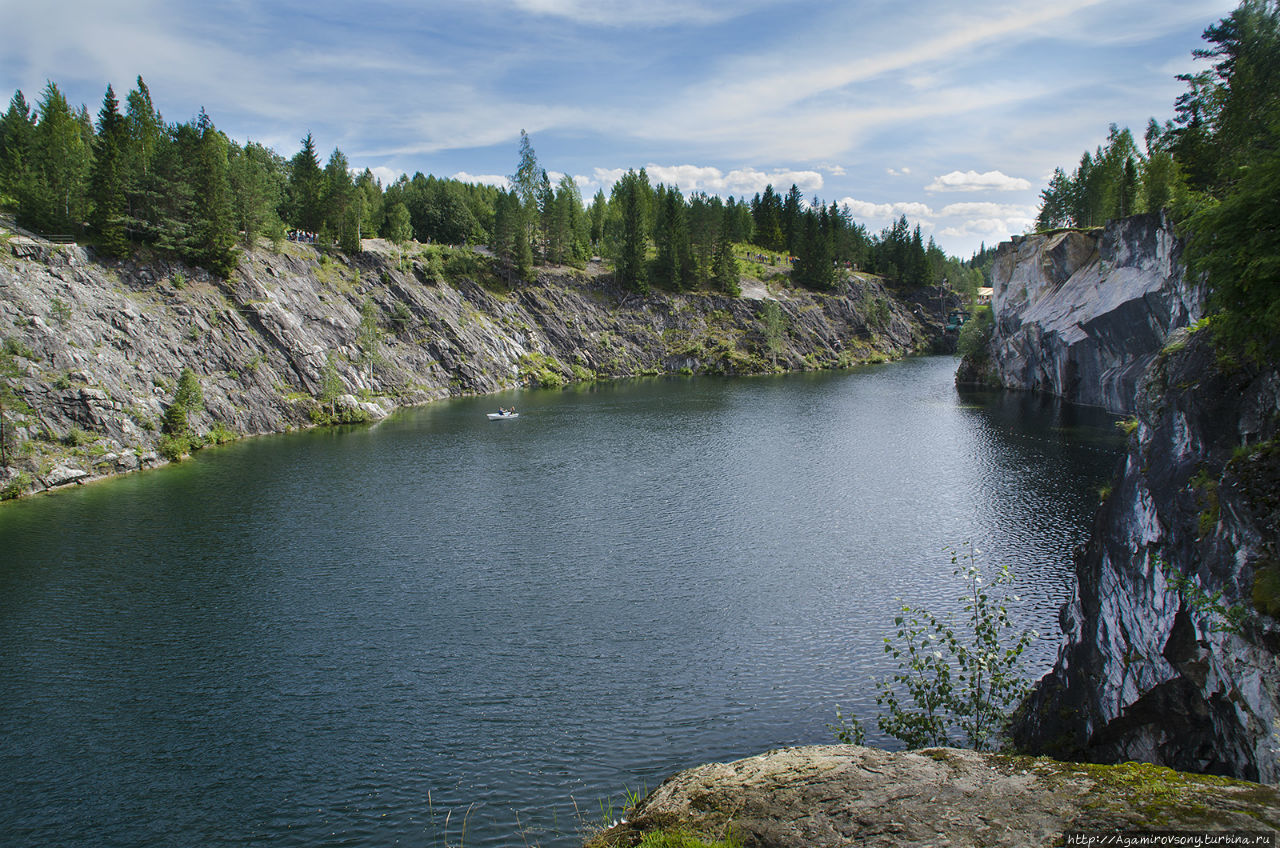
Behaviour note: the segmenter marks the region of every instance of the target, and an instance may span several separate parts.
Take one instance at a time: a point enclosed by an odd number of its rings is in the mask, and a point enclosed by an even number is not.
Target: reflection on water
[[[1018,574],[1022,621],[1048,634],[1071,586],[1070,547],[1079,542],[1121,444],[1109,416],[1021,396],[955,393],[952,360],[940,357],[835,374],[732,380],[667,378],[449,402],[403,413],[380,425],[252,440],[201,455],[189,463],[0,509],[0,765],[10,782],[0,799],[0,829],[13,845],[437,845],[458,841],[464,815],[467,845],[575,845],[578,825],[598,822],[600,799],[658,781],[677,768],[783,745],[827,741],[836,705],[873,715],[873,682],[891,672],[881,648],[899,598],[940,611],[956,607],[949,548],[971,541],[986,561],[1009,563]],[[1033,674],[1049,666],[1057,647],[1049,640],[1033,648]],[[482,413],[515,403],[518,420],[489,422]]]

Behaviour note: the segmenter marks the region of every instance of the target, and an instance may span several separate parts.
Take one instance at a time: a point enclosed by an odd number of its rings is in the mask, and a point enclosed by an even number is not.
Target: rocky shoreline
[[[376,420],[396,409],[448,397],[491,393],[521,386],[555,387],[572,382],[661,374],[747,374],[840,367],[927,352],[941,328],[870,275],[851,275],[834,295],[819,294],[749,279],[741,298],[705,293],[627,295],[615,289],[604,265],[542,269],[535,281],[510,287],[492,272],[489,258],[478,250],[368,240],[358,257],[291,243],[245,251],[228,280],[157,257],[141,255],[126,261],[102,261],[82,246],[57,244],[0,228],[0,342],[12,392],[6,417],[12,461],[0,473],[0,491],[8,498],[167,463],[161,423],[183,369],[195,372],[204,402],[189,418],[198,445],[336,422]]]

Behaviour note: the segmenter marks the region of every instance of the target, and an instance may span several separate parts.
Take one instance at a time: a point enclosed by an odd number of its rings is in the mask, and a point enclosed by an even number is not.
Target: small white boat
[[[497,413],[488,413],[487,415],[488,419],[493,420],[502,419],[519,418],[519,412],[499,412]]]

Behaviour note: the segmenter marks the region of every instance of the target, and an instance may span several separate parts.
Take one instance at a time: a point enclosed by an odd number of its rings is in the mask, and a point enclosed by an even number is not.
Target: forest
[[[1151,118],[1140,151],[1130,131],[1111,125],[1106,144],[1084,154],[1070,176],[1059,168],[1042,194],[1038,229],[1100,226],[1111,218],[1166,209],[1187,241],[1186,260],[1207,282],[1212,325],[1223,349],[1256,361],[1276,354],[1280,333],[1280,4],[1273,0],[1245,0],[1232,13],[1204,30],[1205,46],[1193,54],[1210,65],[1198,72],[1179,75],[1187,89],[1176,99],[1174,117],[1162,124]]]
[[[781,195],[770,186],[750,199],[681,192],[677,186],[652,185],[644,169],[628,171],[606,195],[602,189],[586,204],[571,176],[553,184],[522,130],[517,168],[507,189],[414,173],[384,186],[368,169],[354,173],[345,154],[336,147],[324,163],[310,132],[290,158],[253,141],[239,143],[218,130],[204,109],[188,123],[166,123],[141,76],[121,103],[109,84],[95,120],[86,106],[72,107],[55,82],[48,82],[34,106],[17,90],[0,122],[0,207],[14,212],[20,225],[45,235],[88,241],[105,257],[123,257],[141,249],[159,251],[226,276],[236,267],[239,251],[266,237],[277,243],[289,237],[357,254],[362,238],[379,237],[395,242],[489,245],[496,258],[496,271],[509,282],[533,279],[537,264],[582,266],[594,255],[611,260],[618,283],[626,290],[738,290],[738,255],[758,249],[789,269],[791,283],[823,292],[836,289],[842,269],[867,270],[906,288],[942,284],[970,293],[981,283],[985,250],[965,263],[949,256],[903,217],[874,235],[852,220],[847,209],[804,197],[795,185]]]

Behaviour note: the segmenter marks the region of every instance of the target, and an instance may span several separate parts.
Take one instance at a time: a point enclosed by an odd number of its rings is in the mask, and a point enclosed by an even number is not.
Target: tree
[[[368,382],[372,385],[374,375],[373,366],[379,360],[378,345],[382,337],[382,331],[378,322],[378,308],[372,299],[366,299],[362,305],[360,319],[357,334],[357,343],[361,351],[360,360],[361,365],[367,368],[367,374]]]
[[[321,199],[324,179],[312,137],[309,131],[302,141],[303,147],[291,160],[288,187],[288,220],[295,228],[317,233],[323,225],[324,213]]]
[[[86,144],[79,118],[71,109],[61,92],[54,83],[48,82],[38,107],[39,119],[33,135],[31,179],[26,182],[19,208],[20,217],[35,228],[54,233],[74,233],[79,231],[84,211],[85,187],[91,153]]]
[[[27,190],[30,179],[31,159],[37,118],[27,103],[21,91],[16,90],[5,114],[0,120],[0,204],[15,203]]]
[[[545,173],[539,164],[527,133],[522,129],[520,133],[519,161],[516,172],[510,179],[512,192],[519,201],[520,215],[520,228],[531,255],[535,253],[533,249],[539,216],[539,199],[545,177]],[[525,252],[525,246],[519,246],[516,251],[517,255],[522,257]],[[532,274],[522,274],[526,279]],[[518,261],[518,266],[523,264]]]
[[[793,183],[782,203],[782,211],[780,223],[783,235],[784,248],[790,255],[795,255],[799,251],[804,224],[803,220],[805,206],[802,194],[797,185]]]
[[[778,354],[784,350],[783,338],[786,331],[786,316],[776,300],[766,300],[761,302],[761,310],[760,314],[765,342],[771,356],[772,363],[776,368]]]
[[[241,232],[244,245],[250,249],[254,246],[259,235],[265,234],[275,239],[283,238],[284,225],[276,213],[284,191],[284,161],[273,151],[255,142],[248,142],[243,148],[231,141],[228,146],[228,176],[235,227]]]
[[[236,268],[237,260],[235,249],[236,236],[228,175],[227,138],[216,129],[206,112],[202,108],[195,126],[194,156],[190,172],[193,196],[193,216],[188,243],[183,252],[186,257],[225,278]]]
[[[613,186],[610,204],[616,211],[611,215],[610,240],[617,281],[624,289],[643,294],[650,290],[645,260],[648,236],[646,221],[646,203],[649,186],[643,170],[638,173],[630,169]]]
[[[655,275],[658,281],[677,291],[690,287],[693,279],[693,260],[688,228],[685,219],[685,203],[678,188],[673,187],[662,193],[654,231],[654,238],[657,254],[655,266]]]
[[[718,288],[735,297],[741,295],[738,264],[733,248],[731,237],[733,210],[725,208],[713,259],[713,280]]]
[[[1207,275],[1215,336],[1227,349],[1240,351],[1248,358],[1260,362],[1276,355],[1280,338],[1280,152],[1273,152],[1243,170],[1221,202],[1207,206],[1191,218],[1189,249],[1192,268]]]
[[[781,200],[770,183],[762,195],[758,194],[752,201],[751,210],[754,227],[754,243],[768,250],[785,250],[785,235],[781,227],[783,209]]]
[[[876,719],[881,729],[913,748],[953,745],[962,740],[977,751],[995,748],[1012,709],[1029,688],[1019,672],[1021,654],[1037,635],[1032,631],[1017,632],[1008,613],[1009,595],[993,596],[991,590],[1008,584],[1012,579],[1007,567],[998,570],[993,580],[986,582],[971,549],[967,565],[960,566],[958,553],[951,556],[955,575],[964,582],[965,625],[958,627],[950,619],[941,619],[929,611],[903,604],[895,618],[896,636],[885,638],[884,652],[899,662],[899,671],[879,684],[878,705],[886,709]],[[837,738],[847,742],[862,734],[855,718],[854,724],[835,727]]]
[[[359,227],[363,211],[359,208],[356,189],[350,174],[349,162],[340,149],[335,147],[324,169],[321,184],[320,205],[322,212],[322,222],[321,231],[337,242],[346,253],[360,253]]]
[[[184,368],[181,373],[171,402],[164,412],[161,429],[163,434],[159,447],[160,451],[171,460],[177,460],[197,446],[198,442],[191,436],[189,420],[190,415],[199,412],[203,406],[203,396],[198,377],[190,368]]]
[[[413,234],[409,212],[403,202],[396,202],[389,207],[386,215],[387,223],[387,238],[397,244],[403,244],[410,240]]]
[[[125,255],[129,249],[126,227],[126,179],[127,129],[124,116],[119,112],[118,103],[112,87],[108,85],[98,119],[98,131],[95,141],[93,162],[90,175],[90,198],[93,204],[90,221],[97,236],[99,249],[107,255],[117,257]]]

